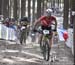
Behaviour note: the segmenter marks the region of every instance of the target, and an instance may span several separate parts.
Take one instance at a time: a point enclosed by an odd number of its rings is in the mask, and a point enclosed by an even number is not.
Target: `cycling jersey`
[[[51,21],[56,21],[56,18],[54,16],[50,16],[48,19],[46,16],[42,16],[41,18],[40,16],[41,25],[47,27],[53,22]]]
[[[20,20],[20,24],[23,26],[27,26],[30,22],[28,18],[29,17],[22,17]]]

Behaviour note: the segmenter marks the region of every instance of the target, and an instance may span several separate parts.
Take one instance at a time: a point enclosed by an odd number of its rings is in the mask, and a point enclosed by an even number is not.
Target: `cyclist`
[[[9,18],[6,18],[3,23],[5,26],[9,27]]]
[[[28,35],[28,28],[30,23],[28,19],[28,17],[22,17],[20,20],[20,27],[19,25],[21,33],[20,36],[21,34],[20,39],[20,40],[21,45],[24,39],[24,42],[26,42],[26,38]]]
[[[28,27],[29,23],[30,25],[28,18],[29,17],[22,17],[20,20],[20,26],[23,26]]]
[[[50,9],[48,9],[45,11],[46,15],[41,16],[38,20],[34,22],[34,31],[35,33],[35,29],[37,25],[37,24],[41,24],[41,26],[42,30],[46,29],[47,30],[51,30],[51,24],[54,20],[55,24],[55,30],[54,30],[56,33],[57,29],[57,22],[55,17],[53,16],[52,15],[52,10]],[[50,36],[50,49],[52,45],[52,38],[53,32],[51,32],[52,34]],[[44,35],[40,34],[39,42],[41,43],[42,37]]]
[[[9,18],[9,27],[15,30],[16,31],[17,31],[17,27],[15,18]]]
[[[4,16],[2,15],[0,15],[0,23],[3,23],[4,21]]]

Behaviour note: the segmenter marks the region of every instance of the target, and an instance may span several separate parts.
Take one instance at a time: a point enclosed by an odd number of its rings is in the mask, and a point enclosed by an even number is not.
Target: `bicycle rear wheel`
[[[26,31],[24,30],[22,30],[20,36],[20,42],[21,44],[26,43]]]

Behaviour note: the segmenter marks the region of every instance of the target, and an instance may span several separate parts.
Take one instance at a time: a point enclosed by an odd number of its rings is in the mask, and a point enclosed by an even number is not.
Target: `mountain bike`
[[[26,45],[26,41],[27,33],[27,29],[23,26],[22,25],[20,32],[20,42],[21,44],[25,43]]]
[[[50,45],[50,41],[48,40],[52,37],[49,35],[51,35],[49,30],[43,30],[43,35],[42,40],[40,44],[40,47],[42,51],[43,56],[46,61],[48,61],[50,56],[50,49],[51,51]]]
[[[38,33],[43,34],[43,36],[40,44],[40,48],[42,52],[44,59],[44,60],[48,61],[50,57],[50,49],[51,51],[50,45],[50,41],[49,41],[51,37],[52,33],[51,34],[52,30],[36,30],[36,32],[40,32]]]

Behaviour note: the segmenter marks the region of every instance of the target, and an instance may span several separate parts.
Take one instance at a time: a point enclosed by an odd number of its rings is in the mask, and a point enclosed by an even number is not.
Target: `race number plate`
[[[45,34],[49,34],[49,30],[43,30],[44,35]]]
[[[21,30],[25,29],[25,26],[23,26],[22,25]]]

